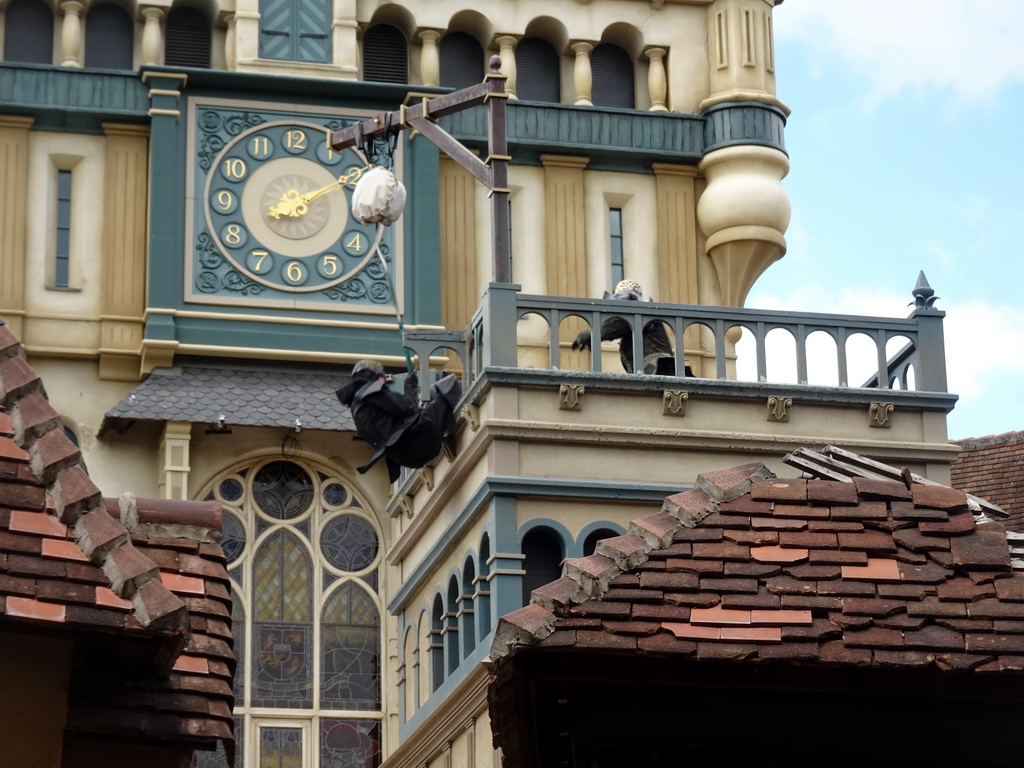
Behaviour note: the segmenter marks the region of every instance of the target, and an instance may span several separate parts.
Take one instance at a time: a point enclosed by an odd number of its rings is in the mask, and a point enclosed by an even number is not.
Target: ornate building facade
[[[129,474],[139,495],[220,502],[233,603],[238,766],[490,766],[495,759],[486,712],[487,651],[498,617],[521,606],[532,587],[550,581],[562,559],[590,552],[600,537],[621,533],[640,505],[684,489],[679,479],[755,456],[771,464],[786,449],[835,441],[882,460],[899,458],[920,474],[949,482],[945,419],[956,398],[946,392],[941,319],[925,283],[909,320],[759,312],[742,309],[749,287],[785,252],[790,203],[781,183],[790,165],[782,134],[789,110],[775,96],[773,0],[609,0],[488,4],[267,0],[177,2],[5,0],[0,7],[0,314],[22,345],[106,496]],[[488,189],[423,136],[406,130],[376,152],[410,190],[406,213],[380,237],[347,212],[363,157],[328,145],[331,132],[483,81],[495,54],[507,95],[511,282],[493,282]],[[398,373],[410,349],[418,366],[461,372],[467,387],[451,452],[391,486],[383,469],[357,474],[370,454],[334,395],[355,361],[373,356]],[[651,298],[625,313],[640,349],[640,328],[654,319],[668,327],[680,376],[625,375],[612,342],[590,353],[571,349],[576,333],[623,312],[614,301],[592,300],[627,277]],[[438,119],[462,145],[486,158],[488,125],[478,108]],[[830,342],[831,378],[817,382],[807,368],[815,337]],[[793,377],[777,377],[770,335],[789,335]],[[855,341],[875,345],[863,372],[848,352]],[[744,328],[755,376],[738,378]],[[292,191],[311,199],[301,216],[284,213]]]

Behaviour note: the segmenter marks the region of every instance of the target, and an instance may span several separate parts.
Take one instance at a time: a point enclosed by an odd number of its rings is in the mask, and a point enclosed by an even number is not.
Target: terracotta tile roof
[[[999,525],[977,524],[973,511],[981,510],[964,492],[941,486],[873,477],[780,479],[758,463],[698,476],[695,489],[667,498],[659,512],[632,522],[628,534],[599,542],[595,555],[566,561],[562,578],[535,591],[531,604],[502,618],[490,654],[497,661],[525,644],[540,650],[569,647],[753,663],[791,661],[806,664],[901,667],[983,672],[1024,671],[1024,574],[1012,571],[1007,539]]]
[[[86,731],[116,732],[161,739],[190,739],[203,747],[220,738],[232,744],[230,598],[223,554],[216,542],[220,532],[220,510],[218,504],[136,499],[129,494],[106,503],[89,477],[80,453],[65,435],[59,417],[50,406],[38,374],[27,364],[17,340],[0,321],[0,631],[47,630],[67,633],[85,650],[82,659],[108,659],[94,668],[78,669],[71,683],[68,728]],[[109,659],[124,655],[123,667],[112,680]]]
[[[999,435],[954,441],[963,449],[951,468],[952,481],[955,486],[983,497],[1000,506],[1008,515],[1004,523],[1007,530],[1024,532],[1024,432],[1011,432]]]

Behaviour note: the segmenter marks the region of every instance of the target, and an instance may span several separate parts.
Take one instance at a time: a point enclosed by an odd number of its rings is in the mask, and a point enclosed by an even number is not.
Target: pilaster
[[[100,378],[137,382],[139,377],[146,284],[146,272],[148,177],[148,129],[141,125],[103,124],[107,138],[105,159],[101,313]]]
[[[440,164],[440,188],[439,193],[441,212],[440,250],[442,275],[442,323],[445,328],[459,329],[467,326],[479,302],[481,287],[478,262],[475,202],[476,180],[455,161],[442,156]]]
[[[34,121],[31,117],[0,116],[0,314],[13,334],[19,338],[23,336],[23,321],[25,305],[26,225],[27,219],[29,130]]]
[[[189,486],[191,423],[170,421],[165,424],[161,440],[160,449],[161,472],[159,480],[160,498],[185,500],[189,498]]]

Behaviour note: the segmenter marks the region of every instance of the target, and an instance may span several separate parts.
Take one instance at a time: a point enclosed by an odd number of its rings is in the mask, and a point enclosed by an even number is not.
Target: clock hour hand
[[[308,204],[322,195],[356,182],[367,168],[354,168],[350,172],[341,174],[336,181],[317,190],[302,195],[295,189],[291,189],[284,193],[278,203],[270,207],[269,215],[277,220],[284,216],[295,218],[305,215],[308,210]]]

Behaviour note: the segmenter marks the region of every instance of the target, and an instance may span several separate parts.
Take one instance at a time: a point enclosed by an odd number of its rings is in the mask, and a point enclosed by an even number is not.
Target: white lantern
[[[392,171],[378,165],[362,176],[355,186],[352,197],[352,214],[363,223],[377,223],[389,225],[395,222],[403,213],[406,200],[406,189]]]

